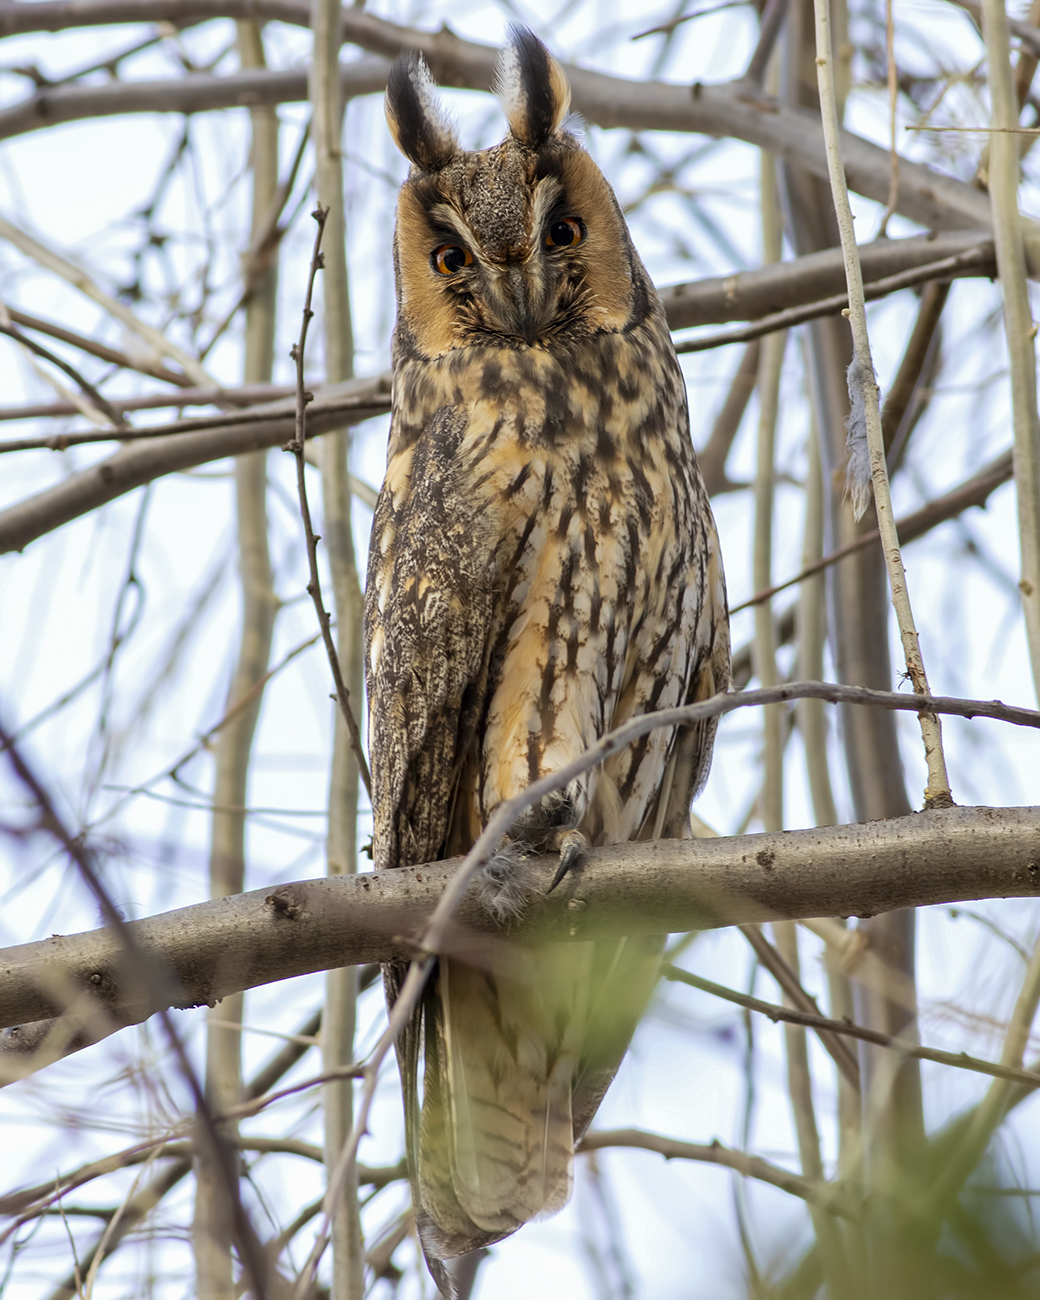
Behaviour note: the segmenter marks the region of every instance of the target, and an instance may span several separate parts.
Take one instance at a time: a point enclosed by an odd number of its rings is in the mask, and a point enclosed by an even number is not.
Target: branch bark
[[[780,102],[742,80],[710,86],[636,82],[566,65],[575,107],[589,123],[603,127],[692,132],[744,140],[825,179],[827,172],[819,115],[800,105]],[[272,19],[309,27],[309,4],[304,0],[232,0],[220,5],[192,0],[111,3],[107,0],[40,3],[29,6],[9,2],[0,5],[0,34],[125,21],[199,21],[218,16]],[[388,59],[409,47],[423,51],[435,78],[445,85],[489,90],[498,56],[497,48],[461,39],[446,28],[436,32],[405,28],[352,8],[343,13],[342,39]],[[932,230],[989,229],[990,215],[986,196],[972,187],[918,163],[902,161],[895,210]],[[888,200],[891,176],[888,151],[848,131],[843,131],[841,146],[850,188],[883,204]],[[243,86],[221,84],[233,78],[194,78],[195,110],[242,104]],[[306,76],[278,72],[278,89],[259,80],[248,88],[255,104],[307,99]],[[98,95],[91,87],[45,92],[51,113],[72,121],[70,96]],[[39,123],[34,98],[8,112],[19,117],[6,128],[7,135]],[[138,111],[144,109],[143,88],[127,88],[127,103],[133,93]],[[179,82],[163,83],[162,96],[174,95]],[[1026,241],[1040,241],[1040,231],[1030,223]],[[162,110],[162,101],[147,105],[149,111]],[[122,87],[100,89],[110,97]],[[97,109],[92,107],[77,116],[94,116]],[[182,99],[173,111],[187,111]],[[112,97],[95,103],[111,105]]]
[[[1040,897],[1040,808],[956,808],[879,822],[710,840],[632,843],[594,851],[585,867],[570,874],[552,894],[535,896],[512,937],[522,940],[581,940],[600,933],[661,933],[820,915],[873,915],[886,910],[991,897]],[[407,959],[415,954],[414,942],[460,863],[455,860],[391,871],[304,881],[196,905],[129,924],[141,946],[164,960],[168,1006],[196,1007],[250,987],[344,965]],[[0,1026],[20,1025],[61,1014],[63,1006],[49,990],[48,975],[58,972],[76,988],[94,996],[106,1014],[124,1024],[138,1023],[150,1013],[118,936],[105,929],[0,950]],[[468,962],[508,960],[505,934],[471,889],[464,898],[444,950],[466,953]],[[536,886],[546,890],[559,863],[549,857],[529,860]]]
[[[228,417],[236,422],[223,425],[219,417],[171,426],[168,433],[153,428],[142,432],[141,442],[123,447],[110,458],[66,478],[60,483],[0,513],[0,553],[22,549],[39,537],[153,479],[222,458],[285,443],[294,433],[294,402],[288,398],[260,405],[248,415]],[[831,249],[778,266],[676,286],[664,292],[671,328],[724,320],[772,309],[786,290],[792,296],[787,301],[811,301],[823,285],[843,275],[840,250]],[[348,413],[350,425],[389,411],[390,375],[323,386],[308,410],[308,433],[313,436],[343,426],[344,412],[337,402],[356,403]],[[866,278],[883,278],[893,267],[921,265],[929,262],[942,236],[933,243],[924,238],[887,242],[888,246],[866,245],[863,251]],[[990,246],[974,234],[952,238],[969,240],[967,247],[984,250]],[[727,302],[730,285],[737,307]],[[987,263],[980,262],[979,271],[988,275]]]

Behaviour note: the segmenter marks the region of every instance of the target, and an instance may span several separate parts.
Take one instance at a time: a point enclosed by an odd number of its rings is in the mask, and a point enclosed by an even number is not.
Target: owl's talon
[[[558,843],[560,862],[553,880],[549,887],[547,893],[552,893],[562,881],[569,871],[578,866],[585,860],[589,846],[588,842],[582,832],[571,830],[564,833]]]
[[[480,890],[484,903],[500,923],[506,923],[519,918],[532,894],[530,870],[526,863],[526,856],[521,845],[506,841],[483,867],[478,878]]]

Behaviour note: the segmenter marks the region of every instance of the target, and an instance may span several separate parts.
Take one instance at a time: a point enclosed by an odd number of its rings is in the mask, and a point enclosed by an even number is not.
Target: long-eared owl
[[[385,102],[391,133],[413,166],[399,196],[394,246],[398,306],[388,464],[373,523],[365,609],[375,865],[382,870],[465,853],[498,803],[565,764],[633,715],[709,697],[730,683],[729,635],[724,578],[715,527],[691,443],[685,388],[660,304],[609,184],[575,137],[563,129],[570,93],[563,71],[532,33],[515,28],[497,80],[510,131],[501,145],[467,153],[436,105],[430,75],[418,55],[401,56],[391,68]],[[574,1146],[590,1122],[621,1060],[656,978],[660,941],[632,939],[534,946],[503,941],[499,958],[441,959],[398,1049],[404,1093],[409,1164],[419,1233],[436,1280],[450,1291],[444,1260],[502,1238],[568,1199]],[[483,874],[488,903],[505,918],[523,910],[525,851],[559,851],[563,867],[580,857],[582,846],[688,834],[689,805],[709,767],[715,724],[654,732],[530,812]],[[390,966],[386,985],[392,1001],[404,972]]]

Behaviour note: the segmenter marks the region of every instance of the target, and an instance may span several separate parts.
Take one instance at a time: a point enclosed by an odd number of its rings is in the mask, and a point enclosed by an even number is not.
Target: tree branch
[[[675,966],[665,966],[662,973],[666,979],[687,985],[766,1016],[775,1022],[781,1021],[837,1035],[846,1035],[871,1044],[892,1049],[905,1056],[971,1071],[1031,1088],[1040,1087],[1040,1074],[1008,1064],[990,1062],[959,1052],[951,1052],[924,1047],[916,1043],[845,1021],[834,1019],[795,1008],[769,1003],[709,981]]]
[[[673,932],[805,916],[874,914],[892,909],[982,898],[1040,896],[1040,808],[957,808],[879,822],[712,840],[631,843],[593,851],[586,866],[570,875],[551,895],[535,895],[515,936],[525,940],[583,939],[602,933]],[[170,1006],[201,1006],[243,989],[347,964],[407,959],[460,860],[383,872],[303,881],[185,908],[129,924],[140,946],[163,962]],[[0,951],[0,1025],[12,1026],[60,1015],[64,1008],[48,987],[47,975],[60,970],[68,984],[93,996],[108,1016],[123,1024],[139,1023],[151,1012],[118,937],[105,929],[77,935],[60,936]],[[507,960],[504,933],[471,889],[464,898],[442,951],[464,953],[471,964]],[[559,863],[549,857],[530,859],[531,875],[544,892]]]
[[[668,1159],[684,1159],[716,1164],[775,1186],[831,1213],[855,1220],[861,1217],[860,1209],[852,1198],[836,1186],[792,1173],[761,1158],[728,1148],[717,1142],[698,1144],[682,1141],[635,1129],[593,1131],[586,1134],[577,1148],[578,1153],[618,1147],[641,1149],[659,1154]]]
[[[574,107],[590,123],[602,127],[693,132],[740,139],[778,155],[824,179],[827,169],[819,115],[808,109],[777,101],[741,79],[712,86],[642,83],[567,65]],[[199,21],[220,16],[276,20],[309,27],[309,5],[303,0],[232,0],[219,4],[196,0],[163,1],[57,0],[30,5],[0,2],[0,34],[118,22]],[[0,138],[52,121],[118,111],[119,93],[139,111],[195,111],[244,103],[239,77],[195,77],[162,84],[157,103],[145,101],[145,87],[65,88],[40,94],[0,115]],[[446,28],[436,32],[405,28],[352,8],[343,13],[342,39],[388,59],[407,48],[421,49],[436,79],[447,85],[489,90],[499,52],[495,47],[463,40]],[[986,195],[923,164],[902,161],[895,210],[932,230],[989,229],[990,215]],[[888,151],[846,130],[841,145],[850,188],[883,204],[888,200],[891,178]],[[253,104],[307,99],[305,74],[273,72],[266,84],[257,72],[247,91]],[[194,98],[189,110],[175,88],[191,79]],[[1040,235],[1031,224],[1026,236],[1030,241]],[[43,115],[33,103],[45,100]]]
[[[972,506],[983,506],[994,491],[1013,477],[1012,451],[1008,450],[998,457],[969,480],[896,522],[896,527],[900,544],[905,545],[923,535],[939,524],[957,516]],[[730,607],[730,614],[760,604],[786,588],[798,584],[847,557],[880,541],[880,532],[876,529],[860,535],[853,541],[808,565],[792,577],[759,592],[743,602]]]
[[[294,432],[294,403],[283,399],[243,415],[214,416],[140,431],[146,445],[129,445],[105,461],[65,478],[62,482],[0,513],[0,553],[22,549],[35,539],[153,479],[225,457],[285,443]],[[716,277],[663,291],[671,328],[732,319],[768,309],[788,291],[793,299],[808,301],[844,273],[839,249],[731,277]],[[386,375],[322,387],[308,413],[308,430],[311,436],[343,426],[345,413],[350,425],[389,411],[390,375]],[[887,276],[894,266],[917,266],[931,262],[941,242],[943,250],[963,239],[968,260],[978,256],[978,272],[990,274],[989,244],[975,234],[936,238],[917,238],[863,246],[867,279]],[[736,307],[728,302],[731,287]]]
[[[215,418],[193,423],[200,430],[147,439],[127,446],[113,456],[0,513],[0,553],[22,549],[38,537],[158,477],[222,458],[285,443],[294,433],[293,403],[290,399],[272,404],[269,412],[254,412],[230,426],[214,430]],[[331,385],[319,392],[308,412],[308,434],[312,436],[385,413],[389,407],[389,376],[378,376],[374,379],[356,380],[340,385]]]

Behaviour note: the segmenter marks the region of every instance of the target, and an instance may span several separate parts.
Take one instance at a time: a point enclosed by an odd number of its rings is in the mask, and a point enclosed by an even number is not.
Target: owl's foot
[[[586,838],[580,831],[571,829],[561,832],[554,846],[559,851],[560,863],[547,893],[552,893],[562,881],[569,871],[583,863],[590,846]]]
[[[479,885],[483,902],[500,922],[515,920],[520,916],[533,892],[530,871],[527,865],[527,855],[522,845],[516,842],[505,841],[497,852],[482,868],[479,877]]]

